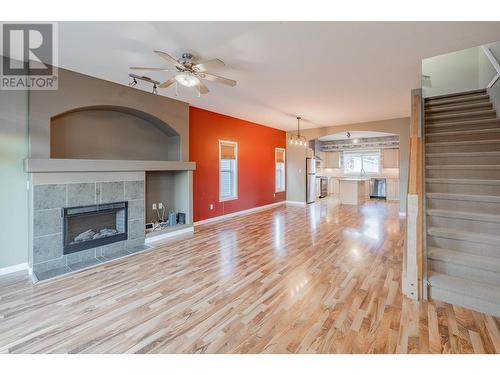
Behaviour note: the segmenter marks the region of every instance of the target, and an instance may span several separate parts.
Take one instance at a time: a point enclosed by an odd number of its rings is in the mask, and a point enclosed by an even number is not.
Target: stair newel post
[[[402,289],[404,294],[411,299],[418,300],[422,299],[423,293],[423,242],[423,170],[423,102],[421,89],[414,89],[411,93],[410,143],[407,204],[406,229],[406,235],[405,248],[403,254],[403,268]]]

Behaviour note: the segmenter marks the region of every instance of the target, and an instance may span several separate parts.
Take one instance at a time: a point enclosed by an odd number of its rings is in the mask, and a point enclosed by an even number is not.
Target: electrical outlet
[[[162,202],[159,202],[158,205],[159,209],[163,209],[163,205]]]
[[[213,210],[213,204],[210,204],[210,210]]]
[[[157,207],[156,203],[153,203],[152,205],[152,209],[155,210],[157,209]]]
[[[275,192],[273,195],[274,199],[276,196]]]

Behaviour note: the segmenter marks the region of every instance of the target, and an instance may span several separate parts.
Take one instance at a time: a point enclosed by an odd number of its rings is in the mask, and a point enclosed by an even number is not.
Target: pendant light
[[[295,145],[307,147],[307,139],[303,136],[300,135],[300,123],[301,117],[299,116],[296,117],[297,121],[297,134],[291,134],[290,139],[290,145]]]

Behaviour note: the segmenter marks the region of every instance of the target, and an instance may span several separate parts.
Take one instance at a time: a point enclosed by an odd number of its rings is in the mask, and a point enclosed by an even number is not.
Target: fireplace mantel
[[[79,172],[113,172],[136,171],[191,171],[195,169],[195,162],[173,161],[153,161],[131,160],[102,160],[80,159],[25,159],[25,171],[28,173],[44,173]]]

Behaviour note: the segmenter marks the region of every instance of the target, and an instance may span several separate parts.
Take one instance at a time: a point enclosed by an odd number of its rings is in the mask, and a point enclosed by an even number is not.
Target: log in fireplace
[[[109,244],[120,241],[127,240],[128,234],[128,209],[128,202],[117,202],[112,203],[84,206],[63,208],[63,254],[68,254]]]

